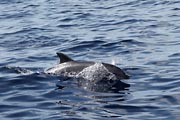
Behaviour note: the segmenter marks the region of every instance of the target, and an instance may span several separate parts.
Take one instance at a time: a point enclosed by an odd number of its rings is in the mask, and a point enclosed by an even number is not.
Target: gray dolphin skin
[[[50,74],[61,75],[65,74],[66,73],[70,73],[75,75],[82,71],[84,69],[95,64],[97,62],[85,61],[75,61],[66,55],[62,53],[57,53],[57,54],[60,59],[60,63],[56,66],[47,70],[46,73]],[[121,69],[113,65],[106,63],[102,63],[106,68],[109,72],[113,73],[117,78],[118,79],[127,79],[130,77],[124,73]]]

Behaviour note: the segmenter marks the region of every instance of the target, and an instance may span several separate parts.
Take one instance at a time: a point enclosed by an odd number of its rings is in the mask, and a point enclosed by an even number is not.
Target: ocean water
[[[0,120],[17,120],[21,119],[36,120],[40,119],[45,120],[58,120],[62,119],[87,120],[105,120],[109,119],[114,120],[140,120],[144,119],[149,120],[180,120],[180,22],[180,0],[112,0],[59,0],[55,1],[45,0],[5,0],[0,2]],[[76,82],[55,76],[49,76],[41,72],[55,65],[59,62],[56,52],[63,52],[76,60],[99,61],[110,63],[114,63],[126,72],[131,77],[124,82],[131,86],[126,89],[114,92],[113,91],[101,92],[86,90],[78,86]]]

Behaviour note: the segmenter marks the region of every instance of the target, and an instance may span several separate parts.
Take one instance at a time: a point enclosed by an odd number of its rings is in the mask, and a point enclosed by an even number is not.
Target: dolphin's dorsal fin
[[[66,55],[62,53],[57,53],[59,52],[56,53],[60,59],[60,63],[68,62],[69,61],[73,61],[71,58]]]

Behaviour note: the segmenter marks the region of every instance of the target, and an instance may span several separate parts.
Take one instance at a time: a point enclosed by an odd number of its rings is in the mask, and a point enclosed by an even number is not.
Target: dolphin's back
[[[56,66],[47,70],[46,73],[51,74],[58,74],[56,75],[61,74],[68,73],[72,74],[70,73],[74,74],[72,73],[76,74],[83,70],[85,68],[90,66],[94,64],[94,62],[82,62],[72,61],[68,61],[70,62],[66,62],[59,64]]]

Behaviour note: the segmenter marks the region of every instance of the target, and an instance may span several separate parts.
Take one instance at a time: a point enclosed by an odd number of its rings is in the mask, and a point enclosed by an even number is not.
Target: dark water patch
[[[178,62],[179,58],[172,58],[174,59],[160,61],[152,61],[147,63],[147,65],[150,65],[148,64],[157,66],[168,67],[168,66],[171,67],[176,66]]]
[[[49,37],[44,36],[44,38],[42,34],[37,34],[40,33],[40,32],[45,30],[46,31],[45,29],[37,28],[28,28],[30,29],[25,29],[17,31],[15,31],[11,33],[4,33],[3,36],[7,38],[6,40],[1,42],[1,46],[6,47],[13,46],[13,48],[18,47],[20,47],[15,49],[20,49],[21,46],[24,50],[25,47],[28,48],[31,46],[34,46],[38,44],[39,43],[41,43],[41,41],[48,40],[49,40]],[[22,35],[17,35],[19,34],[24,34]]]
[[[171,10],[179,11],[180,9],[180,8],[174,8]]]
[[[103,106],[104,108],[113,109],[119,109],[126,110],[130,112],[141,112],[147,109],[158,109],[158,107],[148,106],[139,106],[125,105],[113,104],[108,105]]]
[[[107,42],[103,44],[97,48],[95,49],[100,50],[102,48],[104,48],[104,51],[109,52],[111,52],[113,50],[119,51],[118,52],[119,55],[120,53],[125,55],[126,54],[130,54],[131,52],[140,51],[142,49],[146,49],[143,47],[147,46],[145,43],[141,42],[131,39],[126,39],[128,40],[120,40],[116,42]],[[130,47],[129,47],[125,49],[123,49],[127,46],[132,46]],[[137,46],[137,50],[136,48]]]
[[[135,1],[129,1],[131,2],[127,1],[121,5],[126,6],[130,6],[138,3],[138,0],[133,0]],[[139,2],[140,2],[140,1],[139,0]]]
[[[68,118],[66,118],[60,119],[58,120],[86,120],[82,118],[80,118],[76,117],[78,118],[72,117]],[[69,115],[73,113],[74,112],[66,112],[64,113],[71,113],[66,115]]]
[[[73,46],[75,47],[68,48],[63,50],[64,51],[77,51],[81,50],[94,49],[97,47],[98,47],[103,43],[105,42],[100,40],[99,40],[96,40],[92,41],[86,41],[74,43],[77,44]]]
[[[160,98],[158,99],[161,101],[161,99],[163,99],[162,101],[165,101],[163,100],[167,101],[169,105],[170,104],[179,104],[179,97],[178,99],[173,96],[169,95],[163,95],[162,98]]]
[[[18,30],[14,32],[10,33],[5,33],[2,35],[8,35],[6,36],[11,35],[25,34],[25,33],[30,35],[33,34],[31,35],[36,35],[36,34],[41,32],[39,31],[45,31],[49,29],[37,28],[23,28],[20,30]]]
[[[51,99],[56,98],[58,98],[56,97],[61,96],[61,93],[57,92],[59,91],[57,90],[52,89],[51,91],[44,92],[42,96],[45,98],[53,98]]]
[[[125,39],[127,40],[123,40],[121,41],[122,45],[123,43],[127,44],[125,43],[130,44],[140,46],[145,46],[147,45],[143,42],[141,42],[131,39]]]
[[[119,46],[120,42],[112,42],[114,43],[111,42],[109,43],[105,43],[101,46],[108,47],[117,47],[115,46],[119,47],[118,44]]]
[[[145,22],[152,22],[156,20],[150,19],[130,19],[122,21],[122,24],[132,24],[138,22],[142,23]]]
[[[73,14],[78,18],[85,19],[92,16],[92,14],[88,13],[77,12]]]
[[[152,87],[156,87],[158,89],[164,90],[167,89],[171,89],[175,87],[176,87],[177,83],[178,85],[180,81],[177,80],[177,78],[165,78],[158,76],[157,76],[153,78],[156,82],[155,83],[151,83]],[[156,86],[161,86],[161,88],[159,88]]]
[[[32,8],[36,8],[41,6],[37,4],[28,4],[22,8],[25,8],[23,9]]]
[[[85,45],[84,44],[86,45],[89,44],[94,44],[99,45],[103,43],[105,43],[105,41],[101,40],[96,40],[92,41],[81,41],[79,44]],[[97,39],[98,39],[98,38],[97,37]]]
[[[38,108],[50,110],[54,110],[54,111],[58,110],[57,111],[63,110],[67,110],[71,109],[71,107],[67,105],[62,105],[64,104],[60,105],[58,104],[60,104],[59,101],[52,101],[48,100],[50,101],[46,100],[48,101],[38,102]]]
[[[44,99],[42,98],[36,98],[31,95],[26,95],[16,94],[12,97],[11,95],[10,98],[5,99],[6,102],[14,102],[12,101],[17,102],[21,102],[23,105],[23,102],[36,102],[41,101]]]
[[[22,3],[24,1],[18,0],[8,0],[4,1],[1,1],[2,4],[11,4],[18,3]]]
[[[7,86],[6,91],[7,89],[12,90],[27,91],[39,90],[44,88],[45,90],[48,86],[49,87],[50,84],[45,83],[51,79],[51,82],[53,82],[54,77],[53,79],[53,77],[48,78],[47,76],[42,74],[42,75],[38,73],[33,73],[35,74],[25,75],[17,76],[12,79],[8,80],[7,78],[4,78],[2,85],[6,85]],[[54,87],[55,83],[51,83],[52,87],[53,85]]]
[[[96,31],[103,31],[107,32],[109,31],[121,29],[116,26],[122,26],[122,27],[126,25],[128,25],[139,24],[139,23],[141,24],[156,21],[152,19],[127,19],[125,20],[118,21],[114,20],[110,20],[100,21],[100,23],[96,24],[92,23],[94,24],[90,24],[88,28],[96,28],[91,30]],[[127,29],[129,29],[128,27]],[[109,27],[111,28],[108,28]]]
[[[8,13],[1,15],[0,16],[1,21],[2,20],[11,19],[16,19],[14,20],[20,19],[25,17],[29,17],[33,15],[34,14],[27,12],[29,11],[20,11],[22,12],[9,13],[8,15]]]
[[[179,57],[180,59],[180,53],[175,53],[173,54],[168,56],[171,57]]]
[[[69,28],[70,29],[72,27],[77,27],[81,25],[78,24],[60,24],[62,25],[58,25],[57,27],[62,28]]]
[[[115,93],[116,92],[106,93],[95,93],[97,94],[93,95],[93,98],[95,98],[95,101],[99,103],[103,103],[107,104],[111,102],[113,103],[118,102],[126,101],[128,97],[129,96],[130,96],[129,90],[128,89],[124,90],[120,89],[122,90],[119,90],[119,91]]]
[[[176,0],[174,1],[169,1],[169,5],[176,5],[176,4],[180,3],[180,1]]]
[[[169,64],[170,61],[165,60],[163,61],[152,61],[146,64],[152,64],[158,66],[163,66]]]
[[[8,118],[18,118],[16,119],[20,118],[19,119],[23,117],[25,119],[33,116],[37,116],[37,115],[35,111],[36,110],[30,110],[26,109],[28,110],[18,110],[14,112],[10,115],[5,116]]]
[[[66,17],[68,18],[64,18],[59,21],[63,22],[69,22],[74,20],[74,18]]]
[[[0,110],[2,113],[5,112],[9,111],[9,109],[23,109],[24,107],[16,105],[10,105],[6,104],[2,104],[0,105],[1,109]]]
[[[71,10],[62,10],[61,13],[66,14],[67,13],[71,13],[73,11]]]
[[[48,56],[30,56],[24,59],[26,60],[23,61],[30,62],[36,62],[37,60],[44,61],[52,60],[53,59]],[[55,58],[55,55],[54,56]]]
[[[130,1],[128,1],[125,3],[121,5],[126,6],[138,7],[136,8],[141,7],[143,7],[141,8],[148,6],[153,6],[167,4],[170,2],[168,1],[155,1],[157,0],[146,1],[142,0],[144,1],[135,0],[133,1],[128,2]]]
[[[79,51],[80,48],[83,52],[84,51],[88,49],[93,47],[95,45],[91,46],[93,45],[77,45],[79,46],[75,46],[71,48],[64,49],[63,51]],[[82,48],[83,48],[83,49],[82,50]]]

